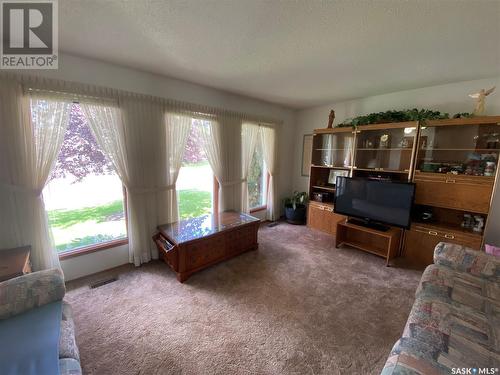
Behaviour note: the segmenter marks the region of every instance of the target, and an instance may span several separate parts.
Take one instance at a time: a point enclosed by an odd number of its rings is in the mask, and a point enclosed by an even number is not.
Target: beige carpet
[[[185,284],[180,284],[166,265],[156,261],[136,269],[126,266],[110,273],[120,273],[119,280],[96,289],[89,289],[87,279],[70,282],[66,298],[73,306],[84,374],[354,374],[376,374],[380,372],[391,348],[400,335],[411,307],[420,272],[384,266],[384,259],[352,249],[334,249],[332,237],[302,226],[281,224],[273,228],[262,226],[259,233],[260,250],[245,254],[192,276]]]

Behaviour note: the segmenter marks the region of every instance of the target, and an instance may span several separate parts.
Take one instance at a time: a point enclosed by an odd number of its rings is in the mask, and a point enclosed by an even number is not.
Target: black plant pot
[[[287,222],[293,224],[300,225],[304,225],[306,222],[306,207],[305,205],[297,204],[295,210],[292,205],[288,206],[285,206],[285,214]]]

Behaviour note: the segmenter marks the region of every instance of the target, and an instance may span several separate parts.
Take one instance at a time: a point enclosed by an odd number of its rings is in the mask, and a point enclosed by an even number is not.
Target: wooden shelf
[[[320,202],[312,200],[310,200],[309,203],[313,205],[320,206],[322,206],[330,208],[333,210],[334,205],[333,204],[332,202]]]
[[[380,256],[385,258],[386,256],[386,249],[384,248],[376,248],[368,245],[361,242],[355,242],[343,241],[341,245],[345,245],[356,248],[369,253]]]
[[[410,148],[356,148],[356,151],[410,151],[410,152],[414,149]]]
[[[500,151],[500,149],[478,149],[456,148],[421,148],[421,150],[428,151],[478,151],[482,152],[495,151],[497,152]]]
[[[452,119],[432,120],[427,120],[422,122],[421,125],[422,127],[429,126],[458,125],[472,125],[491,124],[495,125],[500,123],[500,116],[476,116],[469,118]]]
[[[343,245],[347,245],[375,255],[381,256],[386,259],[386,265],[389,265],[390,260],[396,257],[401,241],[402,229],[391,227],[386,231],[381,231],[350,223],[346,219],[337,223],[337,234],[335,240],[335,247],[338,248]]]
[[[341,148],[317,148],[313,150],[317,151],[344,151],[347,149]]]
[[[353,133],[353,128],[349,126],[345,126],[347,127],[338,127],[330,128],[314,129],[314,133],[317,134],[325,134],[344,133]]]
[[[388,123],[379,124],[375,124],[363,125],[357,126],[356,130],[359,132],[359,131],[370,130],[383,130],[388,129],[409,128],[413,128],[411,127],[417,128],[419,123],[418,121],[410,121],[406,122]]]
[[[363,230],[361,231],[377,235],[382,237],[391,238],[394,234],[395,233],[402,231],[401,230],[395,227],[390,227],[389,230],[385,231],[380,231],[375,229],[354,224],[348,221],[345,221],[341,223],[341,224],[346,227],[359,230]]]
[[[366,171],[373,172],[390,173],[394,173],[407,174],[410,172],[408,171],[401,171],[384,169],[366,168],[360,168],[354,167],[354,170],[357,171]]]
[[[310,166],[313,168],[324,168],[333,169],[346,170],[350,170],[351,168],[352,167],[347,167],[331,166],[313,165]]]
[[[427,178],[437,178],[441,177],[452,178],[460,178],[464,179],[477,180],[477,181],[482,180],[488,183],[494,184],[495,176],[470,175],[466,174],[443,173],[435,172],[428,172],[417,169],[415,170],[415,175],[414,180],[420,177]]]
[[[334,187],[322,186],[313,185],[312,188],[324,190],[335,192],[336,189]]]

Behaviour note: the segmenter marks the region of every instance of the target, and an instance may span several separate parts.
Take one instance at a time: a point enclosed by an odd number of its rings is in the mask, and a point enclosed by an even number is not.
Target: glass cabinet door
[[[419,146],[416,168],[422,172],[441,173],[449,173],[482,176],[494,176],[496,171],[500,149],[500,126],[493,124],[426,126],[421,127]]]
[[[356,142],[355,167],[359,169],[367,169],[408,172],[410,168],[412,159],[412,151],[416,135],[416,127],[363,130],[360,126]]]
[[[354,134],[349,131],[344,132],[323,134],[314,134],[313,141],[312,164],[318,166],[323,166],[343,168],[349,168],[352,162],[353,144]]]

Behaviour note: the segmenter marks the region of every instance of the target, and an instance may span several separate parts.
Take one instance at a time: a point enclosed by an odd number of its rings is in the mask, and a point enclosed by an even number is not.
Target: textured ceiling
[[[132,1],[60,0],[60,47],[62,51],[185,80],[297,108],[301,108],[329,102],[438,84],[500,75],[500,0],[417,0],[407,1],[399,0],[299,1],[207,0],[157,1],[138,0]]]

